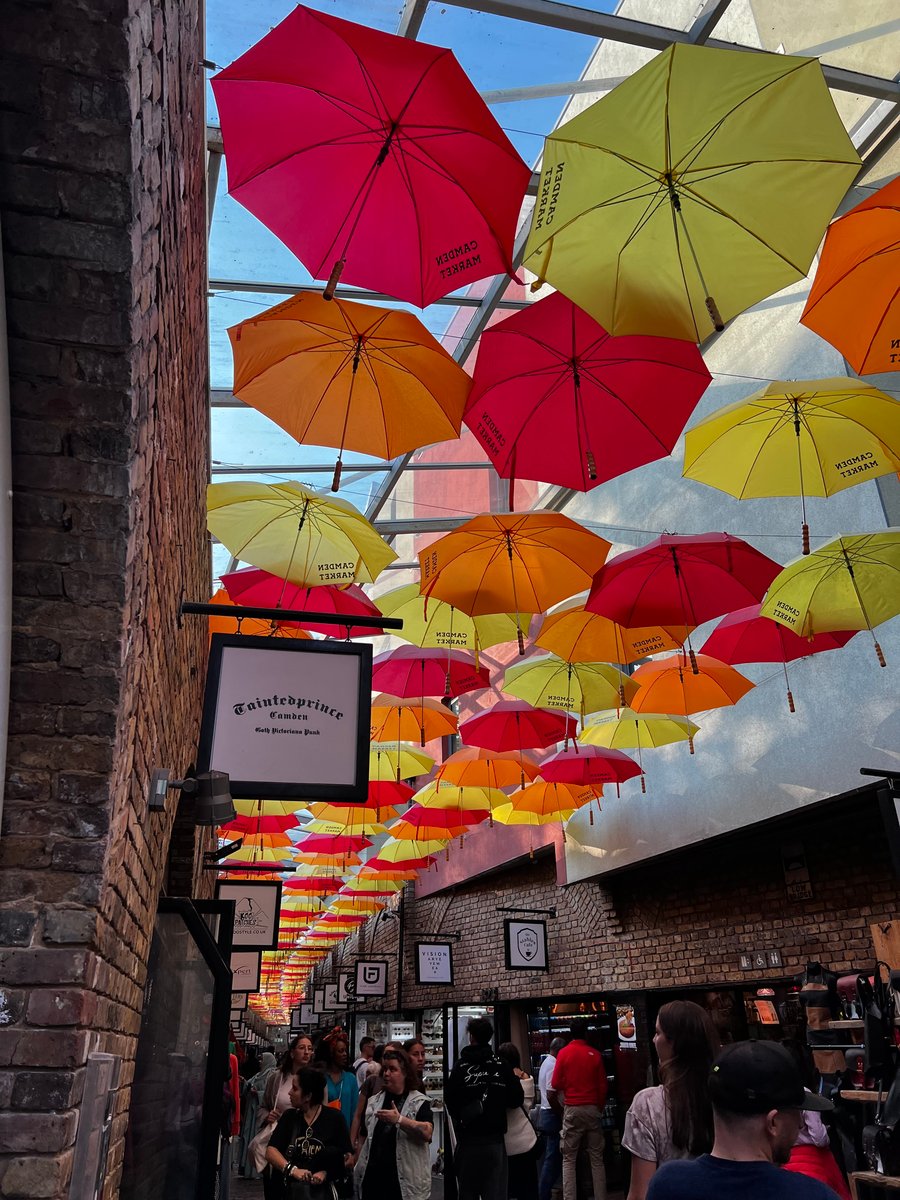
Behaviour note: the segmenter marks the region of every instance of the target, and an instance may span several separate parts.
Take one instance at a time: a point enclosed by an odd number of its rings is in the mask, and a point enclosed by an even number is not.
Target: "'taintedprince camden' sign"
[[[364,803],[367,798],[372,649],[367,643],[275,639],[215,633],[211,641],[199,754],[199,770],[224,770],[231,778],[230,791],[234,797],[263,798],[316,798],[347,803]]]

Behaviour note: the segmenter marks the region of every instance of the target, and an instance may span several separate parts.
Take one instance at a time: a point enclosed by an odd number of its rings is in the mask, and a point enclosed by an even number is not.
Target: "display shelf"
[[[879,1092],[878,1090],[866,1089],[849,1089],[841,1091],[840,1098],[842,1101],[863,1102],[875,1102],[886,1099],[887,1092]]]
[[[876,1189],[889,1195],[900,1196],[900,1177],[889,1176],[873,1171],[865,1171],[861,1172],[851,1172],[849,1176],[849,1185],[853,1200],[865,1200],[870,1195],[872,1190]]]

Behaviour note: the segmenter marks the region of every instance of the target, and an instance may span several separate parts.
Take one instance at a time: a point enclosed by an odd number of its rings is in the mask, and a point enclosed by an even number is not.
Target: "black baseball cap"
[[[834,1105],[823,1096],[807,1091],[804,1087],[799,1067],[789,1051],[778,1043],[767,1041],[743,1041],[726,1046],[715,1059],[709,1079],[709,1095],[714,1108],[723,1112],[739,1114],[763,1114],[775,1109],[794,1108],[817,1111],[831,1111]]]

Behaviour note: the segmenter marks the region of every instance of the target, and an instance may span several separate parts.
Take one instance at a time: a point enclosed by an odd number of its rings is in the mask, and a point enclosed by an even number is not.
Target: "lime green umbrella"
[[[523,264],[566,295],[613,334],[643,333],[703,341],[732,316],[806,275],[827,224],[858,170],[861,162],[836,110],[817,60],[675,43],[582,113],[555,130],[545,143],[541,179]]]

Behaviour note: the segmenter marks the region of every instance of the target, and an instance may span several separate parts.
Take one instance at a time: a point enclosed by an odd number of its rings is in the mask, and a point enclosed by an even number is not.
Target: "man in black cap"
[[[789,1157],[800,1128],[801,1110],[827,1111],[833,1107],[829,1101],[804,1089],[800,1073],[789,1051],[777,1043],[748,1041],[729,1045],[716,1058],[709,1081],[709,1093],[713,1108],[715,1136],[712,1152],[696,1160],[667,1162],[655,1173],[647,1193],[647,1200],[768,1200],[835,1200],[836,1194],[819,1181],[779,1169]]]

